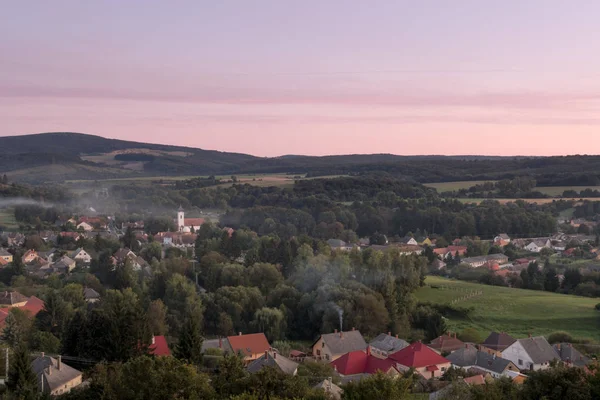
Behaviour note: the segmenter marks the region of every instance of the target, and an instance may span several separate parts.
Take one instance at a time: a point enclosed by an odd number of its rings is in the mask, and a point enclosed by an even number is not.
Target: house
[[[503,351],[517,340],[504,332],[491,332],[490,334],[484,341],[480,346],[480,350],[486,352],[491,355],[501,356],[502,351]]]
[[[550,240],[548,239],[545,240],[541,239],[537,239],[532,241],[526,246],[525,245],[525,249],[531,252],[538,253],[544,248],[548,248],[550,249],[552,248],[552,244]]]
[[[466,258],[461,261],[462,264],[466,264],[473,268],[478,268],[490,264],[490,262],[500,265],[504,264],[508,262],[508,257],[503,254],[491,254],[491,255]]]
[[[472,345],[467,344],[455,351],[446,357],[451,362],[453,366],[467,370],[475,368],[489,374],[494,378],[499,378],[507,375],[506,371],[520,372],[519,368],[511,361],[483,351]]]
[[[249,373],[256,373],[262,370],[263,368],[268,367],[276,369],[288,375],[295,376],[297,373],[299,364],[283,356],[272,350],[267,350],[262,356],[250,362],[246,368]]]
[[[205,221],[203,218],[185,218],[184,209],[180,206],[177,214],[177,218],[176,222],[179,232],[195,232],[199,230],[201,226]]]
[[[170,356],[171,352],[165,337],[163,336],[153,336],[151,344],[148,349],[150,354],[156,356]]]
[[[26,304],[29,299],[25,296],[15,291],[5,291],[0,293],[0,306],[5,307],[22,307]]]
[[[347,353],[330,363],[330,364],[340,376],[344,382],[358,380],[365,376],[375,374],[382,371],[386,375],[394,377],[400,375],[400,371],[396,365],[396,361],[388,358],[381,358],[371,355],[367,348],[367,352],[360,350]]]
[[[32,370],[37,377],[38,387],[41,393],[47,393],[53,396],[61,395],[69,392],[74,388],[82,384],[82,372],[75,369],[63,363],[60,355],[57,359],[47,356],[42,352],[40,357],[36,358],[31,364]]]
[[[419,243],[419,245],[424,246],[430,246],[430,248],[433,244],[432,240],[429,238],[427,237]]]
[[[416,246],[420,244],[412,237],[404,237],[400,239],[399,242],[406,245],[411,245]]]
[[[355,351],[366,351],[368,346],[360,332],[355,330],[344,332],[338,332],[336,329],[334,333],[326,334],[322,334],[312,346],[312,354],[315,359],[320,360],[333,361],[345,354]]]
[[[267,339],[264,333],[245,334],[243,336],[241,332],[236,336],[231,336],[227,337],[227,340],[232,352],[236,354],[240,354],[244,357],[244,361],[248,363],[262,356],[265,352],[270,350],[271,348]]]
[[[484,375],[482,374],[481,374],[469,377],[463,379],[464,383],[465,383],[470,386],[477,385],[482,385],[486,384],[486,380]]]
[[[202,353],[205,353],[206,350],[211,349],[219,349],[223,351],[224,352],[233,352],[227,338],[220,338],[222,337],[215,339],[205,339],[202,344]]]
[[[91,288],[84,288],[83,293],[85,301],[92,304],[97,302],[99,301],[101,296],[98,292]]]
[[[441,260],[436,258],[430,265],[430,268],[433,270],[440,270],[446,267],[448,265],[443,261]]]
[[[76,227],[78,231],[80,231],[82,230],[86,232],[90,232],[94,230],[93,226],[86,222],[81,222]]]
[[[76,266],[76,261],[67,256],[62,256],[58,261],[51,265],[54,272],[61,273],[70,273]]]
[[[315,389],[320,389],[326,392],[327,398],[334,400],[341,400],[342,395],[343,391],[340,387],[333,383],[331,376],[313,387]]]
[[[0,258],[8,263],[14,262],[13,261],[13,255],[3,248],[1,248],[0,251]]]
[[[23,264],[28,264],[36,260],[39,256],[37,252],[35,250],[31,249],[29,250],[28,250],[23,254],[22,259]]]
[[[82,248],[78,248],[73,252],[71,253],[70,258],[74,259],[77,263],[77,261],[87,264],[91,263],[92,259],[92,257]]]
[[[439,354],[435,351],[420,342],[416,342],[405,348],[389,356],[389,358],[395,361],[407,370],[413,367],[416,373],[418,373],[426,379],[441,377],[451,365],[450,361]]]
[[[10,309],[14,307],[18,307],[22,310],[26,311],[27,315],[31,318],[34,318],[44,307],[44,302],[40,299],[34,296],[32,296],[25,302],[24,306],[21,302],[14,306],[9,306],[4,308],[0,308],[0,329],[3,329],[5,326],[5,321],[9,314]]]
[[[4,259],[0,257],[0,267],[3,267],[8,265],[10,263]]]
[[[436,351],[441,354],[451,352],[464,347],[464,342],[458,339],[456,333],[452,334],[445,334],[438,337],[431,341],[431,342],[428,346]]]
[[[521,370],[540,370],[549,368],[550,364],[553,360],[561,360],[559,355],[542,335],[537,337],[531,337],[524,339],[519,339],[502,351],[502,357],[511,361]]]
[[[338,239],[330,239],[326,241],[332,250],[336,250],[349,251],[353,249],[355,247],[352,245],[348,244],[342,240]]]
[[[368,346],[369,346],[370,354],[376,357],[385,358],[394,353],[410,345],[409,343],[402,339],[399,339],[397,334],[395,337],[391,335],[391,332],[386,333],[388,334],[383,333],[379,335],[370,342]]]
[[[591,364],[592,360],[587,357],[583,355],[570,343],[558,343],[553,345],[554,350],[555,350],[564,364],[568,366],[579,367],[584,368],[590,364]]]
[[[464,256],[467,252],[467,247],[465,246],[450,246],[443,248],[439,248],[433,249],[433,252],[442,259],[447,259],[451,257],[456,257],[456,255],[460,256]]]
[[[400,255],[410,255],[414,254],[416,255],[420,255],[424,252],[424,248],[420,246],[407,244],[408,245],[401,245],[393,246],[393,248],[397,250]]]
[[[556,251],[563,251],[566,249],[567,243],[564,241],[557,240],[553,240],[551,241],[552,247],[552,249]]]
[[[503,233],[504,234],[500,234],[494,238],[493,243],[494,245],[498,246],[503,247],[507,245],[511,242],[511,239],[507,234]]]

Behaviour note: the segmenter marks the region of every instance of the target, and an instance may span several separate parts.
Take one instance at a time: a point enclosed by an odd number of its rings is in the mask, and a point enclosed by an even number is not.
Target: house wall
[[[450,368],[451,364],[452,363],[446,363],[442,364],[437,364],[438,369],[437,371],[431,372],[426,370],[427,367],[416,368],[415,371],[427,379],[436,378],[438,378],[444,375],[446,371]]]
[[[486,353],[491,355],[495,355],[498,357],[502,357],[502,352],[500,351],[495,350],[482,345],[479,345],[479,350]]]
[[[331,362],[335,360],[344,355],[345,354],[333,354],[329,347],[326,345],[321,337],[315,344],[312,349],[312,354],[315,359],[320,360],[327,362]]]
[[[521,370],[541,370],[549,368],[549,363],[545,365],[535,364],[528,354],[519,342],[516,342],[510,346],[502,352],[502,358],[508,359],[512,362]]]
[[[1,256],[0,258],[1,258],[8,262],[12,262],[13,261],[13,257],[12,255],[8,255],[6,256]]]
[[[58,395],[64,394],[70,392],[70,390],[82,384],[82,375],[79,375],[79,376],[63,385],[62,386],[51,391],[51,395],[55,396]]]

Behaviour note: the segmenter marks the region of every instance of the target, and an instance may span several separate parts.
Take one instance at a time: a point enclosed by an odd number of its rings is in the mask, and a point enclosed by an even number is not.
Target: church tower
[[[177,223],[178,229],[180,232],[184,230],[183,229],[185,225],[184,211],[182,207],[180,206],[177,213]]]

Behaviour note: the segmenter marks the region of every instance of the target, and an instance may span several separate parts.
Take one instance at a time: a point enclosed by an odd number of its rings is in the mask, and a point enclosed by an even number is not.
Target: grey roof
[[[332,247],[344,247],[346,246],[346,242],[342,241],[344,240],[336,239],[330,239],[326,242]]]
[[[546,363],[559,358],[559,354],[555,350],[543,336],[539,336],[523,339],[519,339],[518,341],[523,347],[529,356],[532,360],[534,364],[541,364]]]
[[[342,396],[343,391],[340,387],[335,384],[328,379],[327,379],[312,387],[315,389],[321,389],[325,391],[331,397],[336,400],[342,399],[341,398],[341,394]]]
[[[11,256],[13,255],[6,250],[7,249],[2,248],[0,248],[0,256]]]
[[[379,350],[384,351],[388,353],[393,353],[402,349],[409,346],[409,343],[402,339],[397,338],[388,334],[380,334],[374,339],[369,343],[370,346]]]
[[[281,355],[274,352],[269,352],[265,354],[251,362],[247,367],[247,371],[251,373],[255,373],[261,370],[266,367],[273,367],[278,369],[284,373],[290,375],[295,375],[297,371],[299,364]]]
[[[583,355],[574,347],[569,343],[561,343],[553,345],[554,349],[558,354],[563,362],[567,363],[571,363],[576,366],[583,367],[591,363],[591,360],[587,357]]]
[[[98,292],[91,288],[84,288],[84,298],[87,300],[98,299],[100,298],[100,294]]]
[[[25,302],[29,299],[25,296],[15,291],[3,291],[5,292],[0,292],[0,304],[5,305],[12,305]]]
[[[508,347],[516,341],[516,339],[505,333],[492,332],[485,340],[482,345],[493,350],[502,351]]]
[[[43,379],[44,391],[52,391],[62,386],[83,374],[79,371],[67,365],[63,361],[59,371],[58,366],[58,361],[52,357],[46,356],[36,358],[31,364],[33,372],[37,375],[38,386],[41,388],[42,383],[41,382]],[[41,378],[42,373],[44,378]],[[49,373],[49,369],[52,371]]]
[[[453,364],[460,367],[468,367],[473,366],[500,374],[505,371],[507,367],[511,364],[511,361],[500,357],[496,357],[485,352],[479,351],[475,346],[467,345],[466,346],[453,352],[445,357]]]
[[[360,332],[357,330],[339,333],[323,334],[320,336],[333,354],[345,354],[354,351],[361,350],[365,350],[368,346]]]

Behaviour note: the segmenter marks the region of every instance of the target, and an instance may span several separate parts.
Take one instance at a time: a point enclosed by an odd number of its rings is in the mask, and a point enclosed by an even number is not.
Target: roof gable
[[[352,331],[342,332],[321,335],[322,340],[333,354],[343,354],[358,350],[365,350],[368,346],[361,333],[357,329]]]
[[[491,332],[489,336],[485,340],[482,344],[486,347],[498,351],[502,351],[504,350],[515,342],[516,342],[516,339],[505,333]]]
[[[555,359],[559,359],[559,355],[543,336],[536,337],[532,337],[523,339],[516,340],[522,346],[525,351],[530,357],[534,364],[541,364],[549,362]]]
[[[386,352],[391,353],[398,351],[410,345],[409,343],[402,339],[400,339],[389,334],[380,334],[368,344],[372,347]]]
[[[433,365],[450,363],[450,361],[440,355],[430,348],[420,342],[416,342],[405,348],[391,355],[390,358],[396,361],[400,364],[404,366],[418,368]]]

